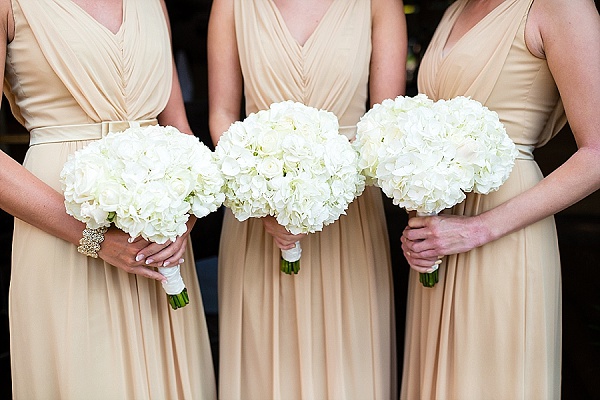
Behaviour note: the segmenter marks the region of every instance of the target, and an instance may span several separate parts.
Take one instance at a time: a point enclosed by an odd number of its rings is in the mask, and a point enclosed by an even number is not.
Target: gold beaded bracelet
[[[101,227],[96,229],[85,228],[83,231],[83,237],[79,241],[80,246],[77,247],[77,251],[80,253],[93,258],[98,258],[98,252],[101,248],[101,244],[104,240],[104,233],[106,233],[108,229],[107,227]]]

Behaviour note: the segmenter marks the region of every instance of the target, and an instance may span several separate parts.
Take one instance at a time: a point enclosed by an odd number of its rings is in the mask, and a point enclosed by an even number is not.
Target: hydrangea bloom
[[[422,215],[434,215],[463,201],[469,191],[486,194],[499,188],[510,175],[518,151],[507,133],[497,114],[476,101],[462,96],[447,100],[433,101],[423,94],[412,97],[399,96],[376,105],[363,116],[357,126],[357,134],[354,146],[360,154],[359,165],[369,184],[378,185],[394,204]],[[432,287],[438,280],[438,269],[429,274],[420,274],[420,282],[427,287]]]
[[[67,212],[93,229],[113,224],[133,237],[141,236],[147,240],[158,243],[164,243],[169,240],[173,241],[187,231],[186,223],[191,213],[200,218],[217,209],[224,201],[222,174],[215,162],[213,152],[194,136],[181,133],[175,127],[154,125],[146,127],[133,126],[122,132],[111,133],[100,140],[91,143],[71,156],[64,166],[60,176]]]
[[[465,193],[472,191],[485,194],[498,189],[511,172],[517,152],[515,145],[508,136],[496,113],[483,106],[477,101],[464,97],[457,97],[450,100],[432,101],[423,94],[412,97],[400,96],[394,99],[388,99],[376,105],[363,116],[357,126],[357,135],[354,145],[360,154],[359,165],[368,182],[378,186],[396,205],[423,213],[437,213],[458,203],[465,199]]]
[[[245,120],[233,123],[220,139],[215,149],[215,153],[225,179],[225,206],[229,207],[238,220],[243,221],[251,217],[274,216],[280,224],[293,234],[317,232],[343,215],[348,206],[364,189],[365,180],[358,170],[358,155],[346,137],[339,134],[338,119],[333,113],[307,106],[297,102],[285,101],[272,104],[269,109],[250,114]],[[299,260],[299,252],[295,255],[282,254],[290,263]]]

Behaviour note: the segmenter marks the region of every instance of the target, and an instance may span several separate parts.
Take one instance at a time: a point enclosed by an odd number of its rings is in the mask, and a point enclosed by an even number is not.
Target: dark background
[[[600,398],[600,390],[597,384],[600,368],[600,284],[595,273],[600,257],[600,193],[597,192],[575,205],[556,215],[563,274],[563,399],[587,399]],[[172,20],[173,48],[181,78],[189,120],[194,131],[207,145],[211,145],[207,120],[206,32],[211,0],[165,0]],[[444,10],[451,1],[429,1],[405,0],[409,38],[409,53],[407,81],[407,95],[417,94],[415,77],[419,61]],[[0,398],[11,398],[8,316],[8,290],[10,274],[10,253],[12,233],[12,217],[0,210]],[[386,199],[385,202],[394,271],[398,340],[399,375],[401,368],[408,268],[401,253],[399,238],[406,222],[406,213]],[[192,233],[195,255],[198,261],[203,296],[214,302],[215,282],[215,259],[217,254],[222,214],[221,210],[198,221]],[[567,125],[548,145],[535,151],[536,160],[546,175],[567,159],[577,148]],[[15,123],[4,100],[0,114],[0,148],[19,161],[23,159],[27,146],[27,133]],[[216,309],[208,306],[206,314],[215,360],[217,366],[218,331]]]

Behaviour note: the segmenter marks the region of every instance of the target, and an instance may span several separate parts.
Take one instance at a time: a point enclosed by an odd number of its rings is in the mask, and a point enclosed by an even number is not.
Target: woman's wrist
[[[96,229],[86,228],[82,231],[82,237],[79,241],[79,245],[77,248],[78,252],[92,258],[98,258],[98,253],[101,248],[101,244],[104,240],[104,235],[108,229],[107,227],[101,227]]]
[[[499,237],[495,237],[494,233],[485,219],[481,215],[471,217],[472,225],[471,231],[474,244],[473,248],[479,247],[484,245],[497,239]]]

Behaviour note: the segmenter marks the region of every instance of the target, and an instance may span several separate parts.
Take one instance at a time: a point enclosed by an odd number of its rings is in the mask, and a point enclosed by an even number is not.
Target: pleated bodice
[[[241,65],[244,77],[244,92],[246,100],[246,112],[249,113],[268,108],[273,101],[294,100],[316,108],[329,110],[338,116],[343,132],[352,135],[358,119],[365,113],[369,64],[371,49],[371,22],[370,1],[352,1],[338,0],[334,1],[313,33],[304,45],[300,45],[291,35],[281,14],[273,1],[235,1],[236,31]]]
[[[539,147],[552,138],[564,125],[566,120],[559,94],[546,61],[532,55],[525,44],[525,23],[532,0],[507,0],[499,5],[467,33],[450,49],[445,50],[445,44],[455,22],[467,2],[459,1],[452,4],[435,34],[421,63],[418,78],[419,91],[434,99],[449,99],[460,95],[472,97],[498,113],[510,137],[517,143]]]
[[[71,0],[12,0],[15,24],[15,38],[8,46],[7,53],[4,91],[10,102],[13,113],[28,130],[40,127],[107,121],[134,120],[155,118],[165,106],[169,97],[172,77],[171,50],[168,30],[160,2],[143,0],[123,0],[123,22],[118,32],[113,33]]]

